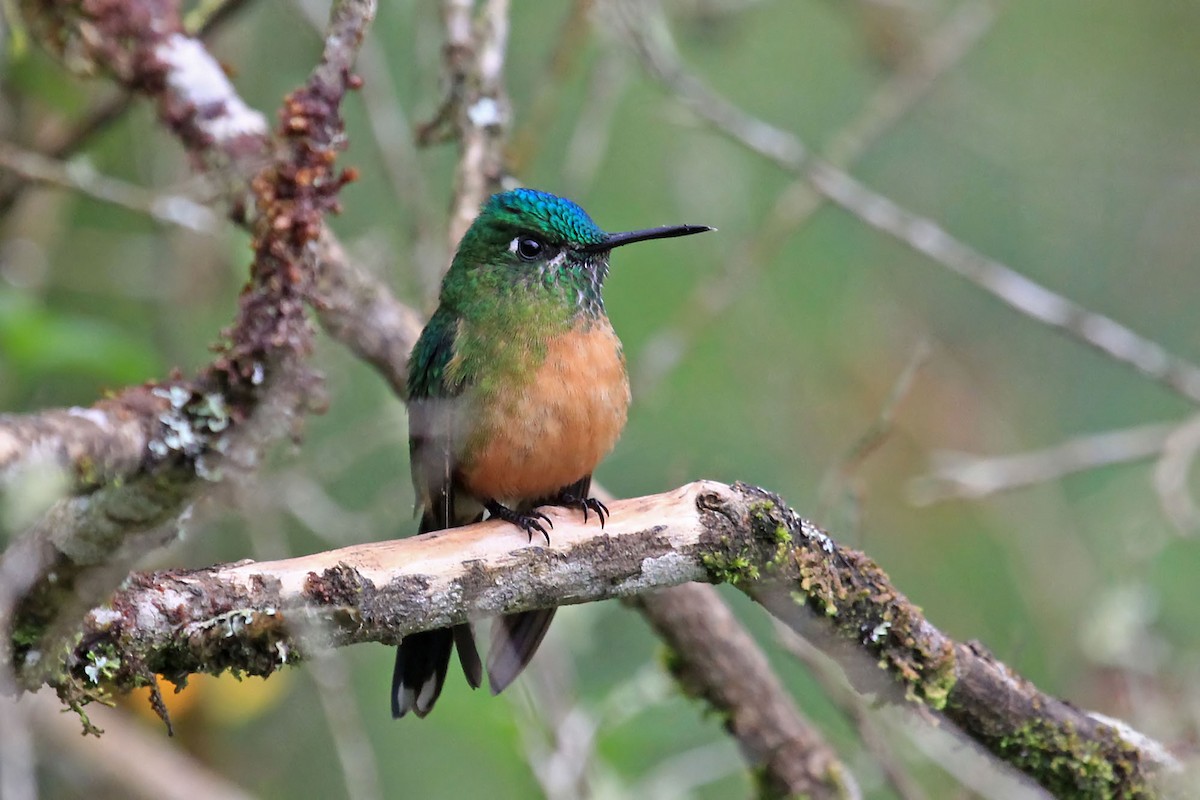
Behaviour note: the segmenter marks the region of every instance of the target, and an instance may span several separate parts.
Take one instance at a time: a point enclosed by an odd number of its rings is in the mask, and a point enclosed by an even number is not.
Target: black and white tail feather
[[[433,707],[442,690],[448,670],[452,650],[457,649],[460,663],[468,684],[474,689],[482,685],[483,667],[475,642],[473,626],[470,622],[446,628],[406,635],[397,649],[393,676],[391,698],[392,716],[399,719],[411,711],[419,718],[425,717]],[[487,668],[489,687],[493,695],[498,694],[510,685],[528,665],[548,630],[557,609],[551,608],[516,613],[493,620],[488,653]],[[446,497],[447,502],[438,502],[421,517],[420,533],[481,522],[482,514],[451,522],[453,499]]]

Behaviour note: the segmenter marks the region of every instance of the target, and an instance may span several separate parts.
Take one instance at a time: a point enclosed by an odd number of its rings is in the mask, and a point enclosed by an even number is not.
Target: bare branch
[[[255,462],[258,450],[289,432],[310,403],[315,380],[303,365],[312,341],[305,311],[324,214],[337,210],[337,192],[348,177],[333,173],[334,156],[345,145],[338,105],[352,83],[350,65],[375,6],[371,0],[343,0],[334,6],[322,60],[305,85],[285,100],[277,157],[259,169],[267,148],[265,120],[241,101],[217,64],[199,42],[182,34],[176,6],[167,1],[149,2],[145,13],[128,13],[119,2],[76,9],[39,7],[31,12],[33,25],[48,33],[51,45],[70,49],[74,58],[104,66],[120,81],[157,99],[161,119],[177,134],[199,164],[221,176],[235,198],[253,195],[254,265],[234,323],[216,359],[193,380],[128,390],[119,398],[90,410],[6,418],[0,436],[9,446],[2,469],[45,458],[39,449],[51,449],[52,458],[86,480],[103,479],[98,490],[61,501],[2,556],[0,575],[6,577],[0,610],[4,630],[12,621],[19,650],[0,652],[0,662],[26,662],[43,651],[58,652],[53,621],[69,619],[75,605],[98,602],[120,580],[132,559],[175,536],[168,523],[181,515],[206,479],[215,479],[222,460]],[[114,454],[94,435],[115,412],[126,433]],[[63,438],[68,430],[82,430],[82,444]],[[98,448],[106,458],[97,466],[90,458]]]
[[[546,60],[528,110],[520,127],[513,135],[510,150],[513,169],[519,175],[540,150],[545,133],[552,128],[555,116],[559,113],[562,97],[570,74],[586,52],[586,42],[592,31],[588,19],[594,0],[571,0],[564,16],[553,37],[554,47]],[[602,84],[584,94],[588,99],[584,111],[590,110],[604,92]],[[582,112],[579,120],[581,125],[589,115]],[[564,164],[571,164],[568,158]]]
[[[1189,533],[1194,531],[1200,523],[1200,510],[1190,492],[1189,474],[1200,451],[1200,416],[1193,416],[1167,435],[1163,443],[1163,454],[1154,471],[1154,485],[1165,513],[1180,532]]]
[[[398,397],[407,398],[407,364],[409,352],[417,340],[424,323],[420,315],[413,309],[395,298],[384,283],[372,274],[350,263],[336,238],[325,229],[319,239],[314,284],[311,288],[310,298],[323,330],[377,370],[387,381]]]
[[[91,106],[75,126],[51,141],[40,145],[43,157],[55,160],[65,159],[82,148],[99,133],[124,116],[134,103],[135,95],[127,91],[113,91],[104,95]],[[222,0],[215,5],[203,3],[184,18],[184,27],[189,33],[202,38],[212,33],[247,5],[247,0]],[[21,180],[0,188],[0,214],[7,212],[29,184],[27,180]]]
[[[320,647],[370,641],[393,644],[404,634],[482,616],[631,595],[692,580],[731,581],[787,624],[840,659],[856,688],[936,712],[995,755],[1055,792],[1087,795],[1154,796],[1154,776],[1176,769],[1166,752],[1040,691],[975,643],[956,643],[928,622],[865,554],[841,547],[817,527],[795,515],[779,498],[754,487],[698,482],[669,493],[614,503],[610,524],[602,531],[567,511],[553,510],[556,536],[551,547],[529,545],[510,527],[495,521],[397,541],[372,543],[278,562],[248,562],[189,572],[175,571],[133,576],[105,607],[90,612],[79,644],[63,665],[68,680],[118,690],[139,682],[146,669],[175,679],[194,671],[218,672],[230,668],[264,676]]]
[[[24,150],[8,142],[0,142],[0,167],[35,183],[64,188],[150,216],[158,222],[182,226],[198,232],[212,234],[218,229],[218,218],[210,209],[194,200],[183,196],[158,193],[97,173],[85,161],[66,164],[30,151]]]
[[[729,733],[735,737],[750,767],[760,775],[766,797],[846,798],[860,796],[851,776],[817,730],[802,715],[771,670],[764,654],[724,603],[707,586],[687,584],[665,592],[646,593],[632,600],[670,649],[667,665],[685,691],[703,699],[720,714]]]
[[[898,408],[910,391],[920,369],[928,359],[930,351],[929,343],[923,340],[918,343],[905,367],[894,383],[876,417],[851,445],[826,472],[819,491],[818,517],[827,520],[829,508],[837,509],[844,503],[848,512],[845,516],[853,521],[849,524],[852,530],[857,531],[861,517],[861,490],[855,485],[854,474],[868,457],[882,446],[892,433],[894,421]]]
[[[988,457],[956,452],[934,453],[932,471],[913,480],[908,487],[909,498],[919,506],[955,499],[977,499],[1003,492],[1060,479],[1074,473],[1112,465],[1150,459],[1162,453],[1170,436],[1180,427],[1180,423],[1154,423],[1082,436],[1051,447],[1012,455]]]
[[[749,288],[756,285],[754,277],[790,236],[804,226],[825,203],[825,198],[815,191],[806,177],[799,178],[781,190],[759,228],[746,237],[741,246],[732,248],[719,274],[698,283],[672,323],[656,332],[644,348],[644,355],[636,368],[636,384],[643,389],[651,389],[662,383],[702,333]],[[876,90],[846,127],[834,135],[826,151],[827,162],[844,168],[854,163],[923,99],[936,83],[964,58],[991,28],[996,16],[991,0],[976,0],[964,3]]]
[[[903,208],[830,163],[814,157],[798,137],[746,113],[717,93],[682,64],[660,16],[647,16],[644,5],[612,0],[623,12],[624,30],[644,68],[683,106],[727,136],[787,171],[804,177],[819,194],[872,227],[892,237],[962,277],[1020,313],[1093,348],[1193,402],[1200,402],[1200,368],[1111,318],[1088,309],[960,241],[935,222]]]
[[[423,127],[418,138],[424,143],[447,137],[458,138],[460,153],[454,181],[454,193],[448,231],[449,248],[452,253],[486,198],[498,190],[506,174],[503,149],[511,114],[503,82],[503,71],[509,28],[509,0],[486,0],[476,19],[472,20],[472,0],[443,0],[443,15],[447,38],[445,56],[450,89],[444,105],[433,122]]]
[[[94,487],[106,482],[110,477],[128,475],[138,470],[149,452],[149,445],[161,428],[157,416],[169,408],[168,399],[147,393],[128,393],[119,399],[102,401],[91,407],[44,411],[28,415],[0,415],[0,487],[9,484],[23,472],[32,469],[52,469],[74,477],[84,487]],[[135,398],[145,403],[132,403]]]

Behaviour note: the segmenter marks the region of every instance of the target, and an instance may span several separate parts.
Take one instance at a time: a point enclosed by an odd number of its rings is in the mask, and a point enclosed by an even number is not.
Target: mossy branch
[[[668,493],[616,502],[606,529],[583,523],[572,511],[550,510],[555,526],[550,546],[531,543],[507,524],[490,522],[397,541],[377,542],[277,562],[243,562],[194,571],[168,571],[133,576],[107,606],[91,611],[73,651],[40,655],[37,665],[18,665],[28,686],[30,671],[77,702],[144,683],[158,672],[177,682],[191,672],[267,674],[301,660],[315,648],[371,641],[394,644],[405,634],[477,617],[626,596],[692,581],[730,582],[840,659],[859,688],[936,713],[1003,760],[1062,797],[1155,797],[1154,779],[1174,766],[1164,752],[1137,735],[1045,694],[974,643],[957,643],[929,623],[866,555],[840,546],[814,525],[796,515],[778,497],[751,486],[696,482]],[[873,666],[856,676],[855,659]]]

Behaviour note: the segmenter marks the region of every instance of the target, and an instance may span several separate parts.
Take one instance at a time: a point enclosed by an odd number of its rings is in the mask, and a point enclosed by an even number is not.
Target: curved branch
[[[1154,780],[1175,767],[1169,756],[1144,739],[1048,695],[998,661],[978,643],[957,643],[933,626],[865,554],[839,546],[820,529],[795,515],[778,497],[751,486],[697,482],[668,493],[614,503],[607,528],[583,524],[570,511],[552,510],[556,533],[551,546],[530,545],[508,525],[490,522],[397,541],[377,542],[284,561],[234,564],[195,571],[171,571],[134,576],[107,606],[90,612],[81,641],[66,662],[67,680],[122,689],[145,680],[147,672],[159,672],[174,680],[192,672],[231,669],[263,675],[301,659],[315,647],[373,641],[394,644],[404,634],[483,616],[624,596],[695,580],[732,582],[786,623],[849,661],[868,665],[854,680],[859,689],[886,690],[885,698],[940,712],[946,721],[1053,792],[1083,796],[1155,797]]]

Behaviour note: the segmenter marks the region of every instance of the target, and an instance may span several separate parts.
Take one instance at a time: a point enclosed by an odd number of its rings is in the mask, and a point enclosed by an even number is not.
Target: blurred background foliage
[[[1089,471],[978,501],[914,504],[913,484],[943,450],[995,456],[1055,445],[1083,434],[1187,417],[1186,400],[1024,317],[841,210],[823,208],[774,247],[755,249],[777,197],[793,178],[695,120],[645,75],[598,8],[515,1],[507,73],[513,108],[512,163],[522,183],[574,197],[609,230],[687,221],[717,226],[719,234],[620,251],[605,293],[636,382],[628,431],[597,477],[617,495],[651,494],[697,478],[761,483],[875,558],[936,624],[958,639],[977,639],[1044,689],[1191,750],[1200,713],[1200,546],[1171,526],[1153,486],[1154,459]],[[863,182],[1028,276],[1135,329],[1183,357],[1200,359],[1194,309],[1200,287],[1195,252],[1200,187],[1200,4],[1187,0],[1016,0],[1001,4],[988,32],[851,166]],[[551,745],[547,723],[569,713],[597,726],[588,775],[593,796],[744,796],[750,785],[718,720],[665,684],[655,662],[660,648],[638,616],[612,602],[564,610],[532,670],[505,698],[470,692],[455,674],[429,720],[392,722],[386,702],[392,650],[368,645],[335,653],[331,663],[225,689],[232,679],[197,682],[176,714],[180,741],[216,770],[263,797],[371,795],[371,777],[346,778],[335,751],[350,744],[385,796],[526,798],[542,791],[531,767]],[[247,237],[229,226],[198,234],[61,189],[26,190],[0,221],[0,410],[19,411],[92,402],[107,390],[201,365],[231,313],[250,258]],[[683,59],[718,92],[822,152],[960,5],[946,0],[676,0],[663,4]],[[379,378],[340,347],[322,340],[315,358],[326,377],[330,408],[251,485],[230,489],[155,566],[281,556],[413,533],[404,409]],[[362,65],[368,89],[348,99],[349,164],[362,171],[334,224],[355,258],[385,277],[397,294],[429,312],[447,252],[444,227],[456,154],[452,145],[416,150],[410,131],[439,106],[441,27],[435,3],[383,2]],[[209,39],[246,101],[270,114],[315,63],[325,6],[284,0],[251,0]],[[110,86],[69,76],[43,53],[7,35],[0,94],[2,137],[32,150],[65,130]],[[177,145],[139,104],[71,160],[71,165],[167,193],[205,198]],[[854,732],[807,670],[783,653],[759,610],[727,591],[805,711],[821,725],[872,797],[894,797]],[[921,755],[926,739],[887,723],[897,758],[935,797],[973,796],[939,766],[961,753]],[[842,480],[832,477],[922,346],[928,349],[883,441]],[[100,791],[68,758],[41,757],[47,797]],[[726,303],[709,319],[702,309],[703,288],[718,286]]]

